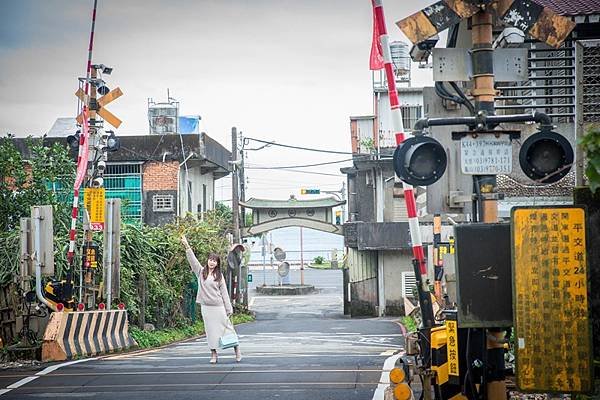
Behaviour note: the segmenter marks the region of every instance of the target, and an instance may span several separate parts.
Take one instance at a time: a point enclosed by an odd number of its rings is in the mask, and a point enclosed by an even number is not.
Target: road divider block
[[[129,348],[138,345],[129,334],[127,312],[126,310],[114,310],[109,311],[61,312],[52,313],[44,334],[42,349],[42,361],[58,361],[69,360],[86,356],[91,356],[108,353]]]

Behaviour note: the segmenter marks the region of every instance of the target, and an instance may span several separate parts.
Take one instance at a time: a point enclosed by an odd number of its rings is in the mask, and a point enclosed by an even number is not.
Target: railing
[[[568,41],[559,49],[550,48],[543,44],[535,42],[528,43],[530,47],[528,51],[529,75],[529,80],[512,85],[500,84],[495,87],[500,91],[500,95],[496,97],[496,108],[500,114],[509,114],[526,113],[536,111],[544,112],[550,116],[554,123],[574,123],[576,105],[575,98],[575,51],[572,41]]]

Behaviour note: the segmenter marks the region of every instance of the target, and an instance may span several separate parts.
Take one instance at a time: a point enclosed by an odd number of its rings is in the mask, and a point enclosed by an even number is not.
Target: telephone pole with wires
[[[240,241],[239,198],[238,188],[239,190],[238,176],[239,172],[238,163],[238,136],[236,127],[232,127],[231,134],[232,146],[231,153],[232,181],[232,207],[233,229],[233,237],[234,243],[239,243]],[[239,304],[240,275],[238,270],[235,274],[228,268],[228,278],[229,292],[235,302]]]

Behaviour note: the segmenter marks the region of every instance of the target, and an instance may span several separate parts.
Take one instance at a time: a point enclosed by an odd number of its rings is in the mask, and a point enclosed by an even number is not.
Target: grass
[[[142,349],[157,347],[199,335],[205,332],[203,321],[197,321],[196,323],[179,327],[151,331],[145,331],[136,327],[130,327],[130,333],[131,335]],[[234,314],[232,318],[233,324],[238,324],[254,320],[253,316],[246,314]]]
[[[409,316],[405,316],[401,318],[401,323],[404,325],[408,332],[412,332],[416,331],[418,327],[417,326],[416,322],[413,317]]]
[[[310,268],[319,269],[330,269],[331,267],[331,263],[328,261],[323,261],[323,262],[319,264],[312,262],[314,263],[309,264]]]

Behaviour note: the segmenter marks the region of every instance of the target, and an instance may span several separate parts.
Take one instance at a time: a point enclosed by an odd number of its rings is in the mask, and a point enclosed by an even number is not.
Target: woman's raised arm
[[[192,270],[196,276],[200,276],[199,275],[202,269],[202,266],[196,257],[194,253],[189,244],[185,235],[181,235],[181,241],[184,246],[186,250],[186,257],[190,265]]]

